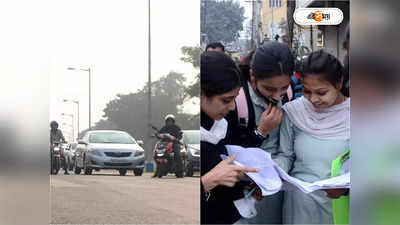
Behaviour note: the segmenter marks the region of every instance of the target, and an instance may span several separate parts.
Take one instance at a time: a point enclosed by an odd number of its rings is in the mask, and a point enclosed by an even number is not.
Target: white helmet
[[[175,116],[173,114],[169,114],[165,116],[165,121],[169,120],[167,119],[173,119],[171,120],[175,121]]]

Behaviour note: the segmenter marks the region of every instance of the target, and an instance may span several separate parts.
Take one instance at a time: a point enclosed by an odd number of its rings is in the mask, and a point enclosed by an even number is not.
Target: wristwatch
[[[254,132],[257,137],[261,140],[264,140],[269,137],[268,133],[267,136],[265,136],[260,132],[256,129],[254,129]]]

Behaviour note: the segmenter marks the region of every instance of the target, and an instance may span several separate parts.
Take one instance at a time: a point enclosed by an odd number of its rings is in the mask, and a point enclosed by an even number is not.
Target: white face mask
[[[219,144],[217,143],[226,137],[226,136],[228,124],[226,120],[224,119],[220,119],[222,120],[215,121],[213,125],[209,131],[202,127],[200,127],[201,141],[203,141],[214,144]]]

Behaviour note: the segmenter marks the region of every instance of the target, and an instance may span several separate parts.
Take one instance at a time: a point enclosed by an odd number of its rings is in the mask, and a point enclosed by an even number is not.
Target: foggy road
[[[102,171],[98,172],[94,172],[93,175],[72,175],[66,176],[61,173],[50,177],[51,187],[51,224],[141,224],[145,223],[149,224],[196,224],[200,223],[200,186],[198,177],[186,177],[182,179],[177,179],[172,175],[159,179],[157,178],[151,179],[151,173],[144,173],[143,176],[135,177],[130,170],[127,176],[121,176],[115,171]]]

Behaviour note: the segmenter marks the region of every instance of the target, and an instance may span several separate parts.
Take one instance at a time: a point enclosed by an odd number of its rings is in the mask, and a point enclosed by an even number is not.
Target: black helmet
[[[57,129],[59,125],[58,124],[56,121],[51,121],[50,126],[52,128]]]

